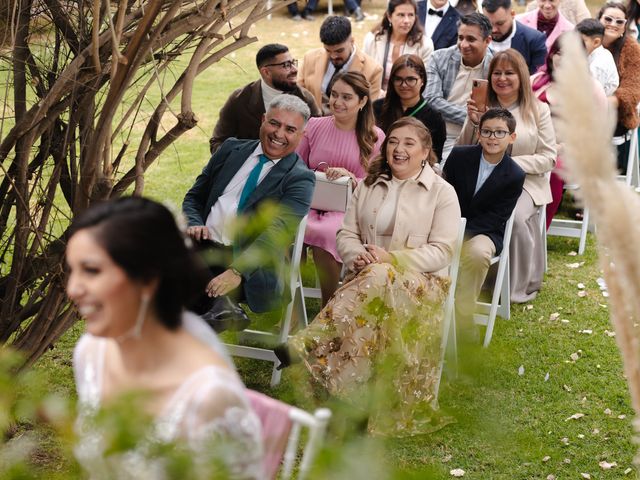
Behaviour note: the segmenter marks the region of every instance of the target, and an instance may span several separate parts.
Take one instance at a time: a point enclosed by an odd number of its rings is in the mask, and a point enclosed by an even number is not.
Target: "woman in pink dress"
[[[375,124],[369,90],[369,83],[360,72],[347,72],[336,74],[331,85],[329,106],[332,116],[311,118],[308,122],[297,152],[311,169],[325,170],[328,179],[332,180],[345,176],[351,177],[353,189],[366,175],[369,161],[377,156],[385,135]],[[336,248],[336,234],[342,223],[344,212],[323,212],[312,209],[309,214],[304,243],[312,248],[314,262],[319,275],[323,307],[338,286],[342,262]]]

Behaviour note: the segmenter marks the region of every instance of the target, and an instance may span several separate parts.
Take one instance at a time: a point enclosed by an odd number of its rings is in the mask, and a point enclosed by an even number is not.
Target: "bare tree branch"
[[[222,58],[256,40],[248,36],[250,25],[267,15],[264,0],[150,0],[111,2],[104,0],[17,0],[11,24],[12,56],[0,56],[0,60],[14,84],[6,88],[0,128],[0,235],[0,339],[26,351],[28,363],[35,361],[77,318],[65,300],[63,262],[68,220],[95,201],[120,195],[134,183],[134,194],[143,194],[145,170],[180,136],[198,124],[192,101],[197,76]],[[159,132],[168,114],[176,121],[167,131]],[[169,83],[165,73],[178,64],[180,68]],[[143,126],[142,137],[132,144],[132,132]],[[135,153],[133,166],[124,155],[132,145]],[[292,0],[275,0],[274,4],[280,8]],[[179,100],[179,113],[171,110],[170,105]],[[160,95],[155,95],[156,85],[160,87]],[[4,132],[4,124],[12,126]]]

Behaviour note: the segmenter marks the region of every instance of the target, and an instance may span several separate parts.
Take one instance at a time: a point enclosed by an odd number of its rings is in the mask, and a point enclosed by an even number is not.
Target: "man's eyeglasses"
[[[502,130],[498,130],[494,131],[487,129],[480,129],[479,132],[480,136],[485,138],[489,138],[493,136],[497,139],[502,139],[506,137],[509,133],[508,131]]]
[[[408,87],[414,87],[417,83],[419,79],[420,78],[409,76],[411,77],[402,77],[394,76],[392,80],[395,85],[400,86],[405,83]]]
[[[286,70],[290,70],[294,67],[296,67],[297,69],[298,64],[298,60],[296,59],[291,59],[293,60],[288,60],[283,62],[271,64],[264,65],[264,66],[269,67],[281,67],[285,69]]]
[[[621,26],[623,25],[628,21],[625,19],[614,18],[610,16],[604,15],[602,18],[605,23],[608,24],[612,24],[612,23],[618,26]]]

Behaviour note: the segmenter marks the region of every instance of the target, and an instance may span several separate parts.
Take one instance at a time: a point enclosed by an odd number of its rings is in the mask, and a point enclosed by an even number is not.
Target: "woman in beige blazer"
[[[360,407],[371,404],[369,427],[371,432],[400,436],[427,433],[445,424],[434,415],[442,330],[443,306],[449,283],[445,269],[450,263],[460,223],[460,210],[455,190],[431,169],[434,159],[429,132],[419,120],[405,117],[392,124],[382,147],[380,157],[372,163],[367,178],[357,186],[337,237],[337,246],[348,270],[347,280],[308,327],[292,338],[290,345],[298,353],[313,376],[328,392]]]
[[[510,268],[511,302],[522,303],[532,300],[540,289],[544,270],[544,247],[542,239],[543,232],[540,227],[540,208],[551,202],[552,198],[549,181],[550,173],[556,162],[556,140],[549,107],[535,98],[532,92],[528,68],[521,54],[512,48],[494,55],[489,68],[488,106],[507,108],[515,116],[517,123],[516,132],[517,136],[510,153],[511,158],[525,171],[526,176],[522,194],[515,208],[515,218],[510,247]],[[461,145],[469,145],[477,142],[476,126],[480,116],[486,109],[479,111],[473,100],[468,100],[468,115],[457,143]]]

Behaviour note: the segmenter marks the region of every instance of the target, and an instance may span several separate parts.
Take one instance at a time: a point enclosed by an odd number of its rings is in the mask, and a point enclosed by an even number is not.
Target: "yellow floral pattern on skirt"
[[[314,378],[331,394],[358,406],[370,409],[369,431],[376,434],[406,436],[432,432],[449,422],[437,414],[437,401],[435,392],[439,371],[444,303],[450,280],[433,274],[413,272],[388,264],[371,264],[338,290],[310,325],[291,339],[290,345],[301,357]]]

